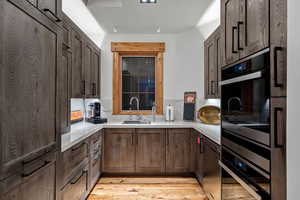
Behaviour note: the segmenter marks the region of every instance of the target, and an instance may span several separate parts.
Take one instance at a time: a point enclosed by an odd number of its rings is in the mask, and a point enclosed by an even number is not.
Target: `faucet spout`
[[[136,101],[137,105],[137,109],[139,112],[139,98],[137,97],[132,97],[131,96],[130,101],[129,103],[131,108],[132,108],[132,104],[134,100]]]

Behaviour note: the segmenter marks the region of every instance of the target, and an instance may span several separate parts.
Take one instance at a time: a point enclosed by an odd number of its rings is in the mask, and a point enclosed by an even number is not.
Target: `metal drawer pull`
[[[51,14],[56,20],[54,21],[59,22],[61,22],[61,19],[60,19],[49,9],[46,8],[42,10],[45,12],[47,12]]]
[[[263,73],[262,71],[257,71],[259,72],[256,72],[242,76],[238,77],[223,81],[221,81],[221,85],[223,86],[224,85],[233,84],[231,83],[236,83],[244,81],[251,80],[255,79],[260,78],[262,77]]]
[[[234,43],[235,38],[234,33],[236,29],[237,31],[237,27],[236,26],[232,27],[232,53],[234,54],[239,52],[234,50],[235,42]]]
[[[84,175],[85,171],[83,170],[79,176],[75,177],[75,180],[73,180],[72,179],[71,184],[75,184],[80,180],[83,175]]]
[[[27,173],[26,172],[22,174],[22,177],[26,177],[30,176],[44,167],[50,163],[52,162],[50,161],[46,161],[42,162],[44,164],[42,164],[33,170],[31,172]]]
[[[73,148],[72,147],[72,151],[75,151],[82,148],[85,144],[86,143],[82,143],[80,146]]]
[[[230,175],[247,191],[248,192],[257,200],[262,200],[262,197],[252,188],[240,178],[224,164],[220,161],[219,160],[219,165]]]

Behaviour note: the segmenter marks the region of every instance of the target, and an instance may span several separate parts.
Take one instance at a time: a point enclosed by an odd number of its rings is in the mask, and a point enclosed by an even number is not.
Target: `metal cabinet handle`
[[[204,137],[201,136],[200,139],[200,152],[201,154],[204,153],[204,146],[203,141],[204,143]]]
[[[82,148],[85,144],[86,143],[83,143],[77,147],[71,149],[72,153],[73,152],[77,150]]]
[[[278,81],[278,53],[279,51],[283,51],[283,48],[281,47],[275,47],[274,50],[274,75],[275,87],[283,87],[283,83]]]
[[[248,192],[257,200],[262,200],[262,197],[251,187],[239,177],[224,164],[220,161],[219,160],[219,164],[221,167],[223,169],[233,178]]]
[[[42,162],[42,164],[31,171],[32,172],[27,173],[23,173],[22,176],[22,177],[26,177],[30,176],[41,169],[48,165],[48,164],[52,162],[50,161],[46,161]]]
[[[284,146],[284,138],[283,140],[284,132],[284,125],[280,126],[279,127],[278,121],[284,123],[283,121],[278,119],[280,115],[281,116],[282,116],[284,111],[283,108],[276,107],[275,109],[274,107],[274,130],[275,148],[283,148]]]
[[[85,172],[83,169],[81,173],[79,176],[75,177],[75,180],[73,180],[72,179],[71,184],[76,184],[81,178],[84,174]]]
[[[54,17],[56,22],[61,22],[61,19],[50,10],[51,9],[46,8],[42,10],[45,12],[47,12]]]
[[[242,21],[239,21],[237,26],[238,36],[238,50],[241,50],[239,51],[243,50],[243,49],[240,44],[240,26],[244,24]]]
[[[237,27],[235,26],[233,26],[232,29],[232,53],[234,54],[239,52],[234,50],[235,44],[235,37],[234,34],[236,29],[237,31]]]
[[[67,50],[69,50],[71,47],[65,43],[62,43],[64,48]]]

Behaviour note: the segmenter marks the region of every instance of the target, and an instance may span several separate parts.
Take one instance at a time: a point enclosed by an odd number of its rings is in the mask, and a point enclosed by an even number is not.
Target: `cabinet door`
[[[93,53],[93,83],[92,81],[93,87],[93,96],[99,98],[101,97],[101,64],[100,55],[100,51],[96,50],[94,50]]]
[[[103,172],[119,173],[121,172],[126,173],[130,173],[135,172],[135,154],[134,129],[105,129],[104,140],[103,165]]]
[[[60,121],[61,123],[61,133],[65,133],[70,131],[70,112],[71,107],[70,103],[71,93],[70,95],[71,89],[71,65],[72,55],[67,46],[63,45],[62,60],[62,64],[60,82],[61,92],[60,90],[61,100],[61,105],[60,103],[61,109],[60,107],[61,117]]]
[[[53,163],[42,168],[28,176],[24,177],[18,185],[16,185],[11,189],[6,192],[3,196],[3,200],[29,200],[27,199],[34,200],[54,200],[55,198],[55,164]]]
[[[166,151],[165,146],[165,140],[166,136],[165,133],[165,129],[137,129],[136,132],[136,172],[149,173],[164,173],[165,171],[165,161],[166,163],[165,156]]]
[[[70,180],[68,184],[64,186],[63,190],[61,192],[61,200],[78,200],[85,199],[88,188],[88,170],[86,169],[80,169],[79,171],[75,173],[74,177]]]
[[[1,120],[0,125],[1,129],[0,133],[1,141],[1,167],[7,168],[16,162],[21,161],[26,156],[50,146],[55,145],[56,141],[56,109],[57,103],[56,98],[56,71],[59,70],[57,60],[58,52],[57,43],[60,39],[57,27],[48,21],[43,20],[44,26],[34,14],[30,15],[17,7],[8,1],[0,1],[0,18],[1,36],[0,45],[2,49],[0,52],[1,62],[1,86],[0,90],[1,102],[1,113],[5,113],[5,116],[1,116]],[[24,10],[29,9],[29,5],[24,7]]]
[[[240,51],[240,58],[243,58],[255,53],[269,46],[269,0],[240,0],[240,19],[238,23],[238,48]]]
[[[166,169],[167,173],[185,172],[189,172],[190,170],[190,156],[191,148],[190,129],[168,129],[167,132],[167,139],[166,143],[167,143],[166,164]]]
[[[83,67],[84,61],[84,51],[83,53],[84,42],[82,37],[80,34],[73,30],[72,33],[72,82],[72,93],[71,97],[74,98],[81,98],[84,96],[85,92],[85,86],[83,70],[85,68]]]
[[[221,37],[221,30],[219,27],[218,29],[214,39],[216,51],[215,49],[216,60],[215,73],[216,74],[215,77],[216,78],[214,88],[214,97],[216,98],[220,98],[221,94],[221,85],[219,83],[221,80],[221,76],[222,58],[222,49],[221,44],[222,46]]]
[[[286,141],[286,98],[273,98],[271,101],[272,108],[271,111],[271,122],[272,126],[271,128],[272,132],[271,137],[271,194],[272,200],[282,200],[286,199]]]
[[[224,33],[221,33],[225,35],[225,42],[224,40],[225,46],[225,60],[226,64],[230,64],[238,60],[239,58],[238,46],[237,42],[238,36],[238,29],[237,25],[239,18],[239,0],[222,0],[221,14],[223,19],[223,23],[225,24],[222,24]]]
[[[199,132],[197,135],[197,140],[196,157],[196,176],[199,182],[201,183],[203,182],[204,166],[204,160],[203,162],[204,156],[204,150],[203,137]]]
[[[220,158],[220,153],[218,148],[215,144],[211,142],[206,138],[204,138],[204,143],[203,141],[204,147],[204,158],[203,162],[204,166],[203,183],[203,188],[210,200],[211,199],[221,199],[221,183],[220,170],[218,162]]]
[[[271,47],[270,55],[271,65],[271,97],[286,97],[287,93],[287,0],[272,0],[270,4],[270,37]]]
[[[28,180],[25,180],[21,187],[22,193],[22,200],[28,200],[26,199],[35,200],[39,200],[43,199],[48,200],[54,200],[55,198],[55,165],[53,164],[48,167],[40,170],[35,174],[32,175],[32,177],[29,177]]]
[[[205,74],[206,82],[205,80],[206,86],[205,94],[206,98],[210,98],[214,96],[214,91],[216,76],[215,78],[216,72],[216,56],[215,51],[216,49],[214,44],[214,40],[207,40],[205,46]]]
[[[99,177],[101,172],[101,147],[102,135],[101,131],[92,136],[90,139],[90,159],[89,163],[90,165],[89,188],[92,189],[98,180]]]
[[[93,97],[93,92],[94,94],[93,87],[93,76],[94,78],[93,71],[93,64],[92,66],[93,60],[93,48],[87,41],[84,49],[85,53],[85,67],[84,71],[85,83],[85,93],[86,97]]]

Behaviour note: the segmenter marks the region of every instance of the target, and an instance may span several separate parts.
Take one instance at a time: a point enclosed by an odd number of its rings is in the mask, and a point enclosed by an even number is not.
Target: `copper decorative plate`
[[[198,114],[198,119],[202,122],[206,124],[209,124],[216,125],[220,124],[220,108],[216,107],[217,106],[213,106],[207,105],[209,106],[204,106],[199,109]]]

